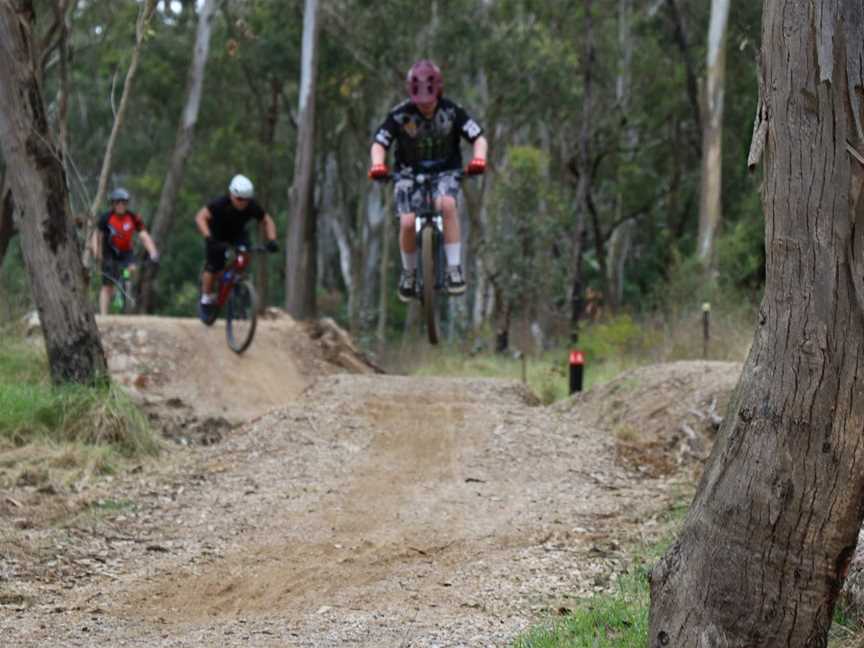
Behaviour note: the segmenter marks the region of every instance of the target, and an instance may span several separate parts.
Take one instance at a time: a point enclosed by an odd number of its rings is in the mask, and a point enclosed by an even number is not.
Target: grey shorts
[[[416,212],[422,205],[422,193],[415,185],[414,181],[410,179],[401,179],[395,183],[395,204],[397,215]],[[461,172],[455,170],[451,172],[444,172],[438,175],[438,182],[433,192],[433,199],[437,200],[439,197],[448,196],[457,199],[460,189],[460,184],[456,176]]]

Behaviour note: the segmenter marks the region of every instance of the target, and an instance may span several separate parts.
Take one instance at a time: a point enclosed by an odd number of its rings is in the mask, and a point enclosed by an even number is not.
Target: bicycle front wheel
[[[437,317],[437,310],[435,306],[436,264],[435,234],[433,226],[427,226],[422,229],[421,235],[423,292],[422,297],[424,317],[426,321],[428,339],[431,344],[437,344],[439,340],[439,335]]]
[[[228,346],[235,352],[239,354],[244,352],[252,342],[257,324],[257,299],[255,290],[249,281],[241,281],[234,286],[227,303],[226,316],[226,334]]]

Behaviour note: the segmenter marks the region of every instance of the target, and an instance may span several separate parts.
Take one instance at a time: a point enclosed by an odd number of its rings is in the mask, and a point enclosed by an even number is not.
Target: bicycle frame
[[[415,174],[409,170],[391,174],[391,178],[395,181],[403,179],[411,179],[422,194],[421,204],[416,213],[415,224],[418,246],[422,250],[423,230],[428,227],[433,227],[433,254],[435,281],[434,288],[437,292],[443,289],[445,282],[446,259],[444,250],[443,227],[443,215],[440,210],[436,209],[434,198],[434,187],[441,173],[433,170],[425,171]],[[419,264],[418,280],[422,282],[423,273],[421,253]],[[462,174],[458,173],[457,178],[462,180]]]
[[[226,304],[235,284],[245,276],[245,272],[250,260],[250,251],[244,246],[237,246],[234,258],[230,261],[224,270],[217,275],[217,280],[219,284],[218,294],[216,303],[217,307],[221,309]]]

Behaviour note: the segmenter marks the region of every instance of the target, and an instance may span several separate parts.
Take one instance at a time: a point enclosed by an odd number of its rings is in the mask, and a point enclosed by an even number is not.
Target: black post
[[[584,357],[583,353],[577,349],[570,352],[569,365],[569,392],[571,395],[577,392],[581,392],[583,387],[583,379]]]
[[[704,302],[702,306],[703,316],[703,359],[708,359],[708,352],[710,336],[710,316],[711,306],[709,302]]]

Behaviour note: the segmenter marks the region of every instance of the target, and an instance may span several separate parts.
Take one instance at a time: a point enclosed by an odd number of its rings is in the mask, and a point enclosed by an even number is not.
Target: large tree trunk
[[[317,231],[313,209],[315,103],[318,27],[318,0],[305,0],[299,105],[298,110],[298,131],[295,164],[294,182],[292,187],[291,216],[288,227],[286,250],[286,307],[290,314],[299,320],[315,316],[316,242]]]
[[[32,31],[35,20],[32,5],[19,8],[9,0],[0,0],[0,95],[0,139],[12,189],[18,203],[22,250],[34,297],[40,316],[53,381],[58,384],[69,381],[91,384],[107,376],[107,366],[93,315],[88,305],[87,292],[73,224],[68,212],[68,199],[62,159],[49,129],[39,82],[35,74],[37,54]]]
[[[217,0],[205,0],[199,15],[192,61],[189,69],[187,81],[186,100],[176,135],[176,143],[165,178],[157,210],[151,226],[151,233],[159,249],[165,248],[174,223],[176,201],[184,178],[186,162],[191,152],[202,95],[206,64],[208,59],[213,18],[217,7]],[[153,266],[149,266],[150,271],[143,275],[139,287],[139,308],[145,312],[151,312],[154,305],[154,294],[156,271]]]
[[[715,240],[722,216],[722,132],[724,100],[726,36],[730,4],[730,0],[712,0],[707,55],[707,82],[704,96],[702,162],[698,243],[698,258],[707,270],[712,271],[715,264]]]
[[[861,124],[861,94],[864,75],[864,6],[859,2],[772,0],[764,4],[762,40],[762,81],[765,128],[763,194],[766,229],[766,288],[753,345],[729,411],[680,536],[652,573],[649,646],[804,647],[825,646],[835,601],[844,580],[864,514],[864,454],[859,456],[864,420],[864,390],[859,382],[864,364],[864,262],[864,212],[860,198],[864,167],[855,159],[864,146]]]

